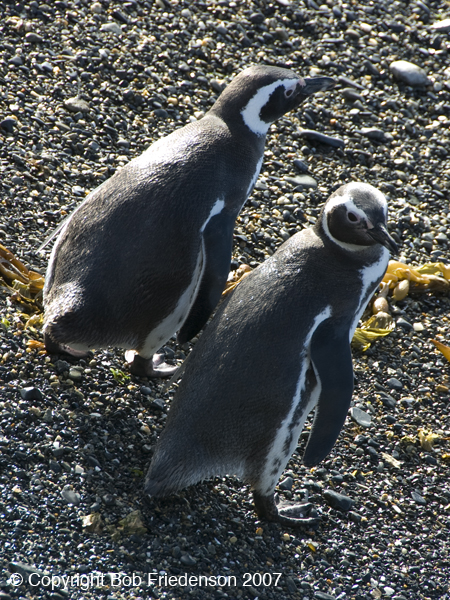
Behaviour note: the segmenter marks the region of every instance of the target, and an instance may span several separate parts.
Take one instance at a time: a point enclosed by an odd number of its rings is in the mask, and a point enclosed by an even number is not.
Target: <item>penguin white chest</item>
[[[301,367],[295,393],[288,413],[277,429],[271,446],[267,454],[263,475],[261,478],[260,489],[256,490],[264,494],[272,493],[281,474],[295,449],[300,434],[307,418],[316,405],[321,392],[321,383],[310,357],[309,352],[312,337],[319,325],[332,315],[331,306],[327,306],[321,313],[316,316],[310,329],[305,339],[301,353]],[[314,378],[310,373],[310,368],[314,369],[315,377],[315,384],[311,387],[311,382]]]
[[[139,350],[139,354],[144,358],[150,358],[173,334],[173,332],[179,330],[187,316],[196,296],[201,279],[204,265],[204,253],[202,247],[198,255],[194,272],[190,283],[181,295],[174,310],[154,328],[146,338],[143,348]]]

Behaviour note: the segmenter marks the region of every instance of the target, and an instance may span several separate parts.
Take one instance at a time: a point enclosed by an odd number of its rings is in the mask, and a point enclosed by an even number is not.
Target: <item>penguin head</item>
[[[226,121],[239,116],[251,132],[259,136],[265,136],[271,124],[286,113],[295,108],[308,96],[319,91],[324,91],[334,87],[335,83],[333,79],[328,77],[301,78],[293,72],[285,68],[259,65],[248,68],[239,74],[222,93],[211,111],[217,113]]]
[[[323,229],[328,238],[346,250],[355,251],[380,244],[394,254],[398,253],[397,244],[387,231],[387,202],[385,197],[379,190],[367,183],[353,182],[342,186],[332,194],[324,206],[318,223]]]

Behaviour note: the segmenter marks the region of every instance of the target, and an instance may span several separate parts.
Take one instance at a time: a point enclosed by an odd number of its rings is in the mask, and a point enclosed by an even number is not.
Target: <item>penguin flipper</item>
[[[220,300],[229,272],[231,260],[233,227],[235,221],[234,216],[222,211],[210,219],[203,232],[203,250],[205,264],[197,295],[187,317],[178,333],[177,339],[180,344],[185,343],[197,334],[206,323]]]
[[[321,387],[312,428],[303,458],[303,463],[309,467],[315,466],[328,455],[335,443],[345,421],[353,392],[354,379],[348,327],[340,327],[336,321],[328,319],[317,328],[312,337],[310,352],[311,360]]]

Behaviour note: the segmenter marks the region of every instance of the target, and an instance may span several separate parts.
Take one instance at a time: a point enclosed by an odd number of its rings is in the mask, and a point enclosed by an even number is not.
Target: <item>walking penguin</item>
[[[259,518],[291,525],[310,525],[316,520],[308,514],[310,505],[276,507],[274,490],[282,472],[295,449],[307,416],[315,408],[315,416],[302,462],[309,467],[316,465],[330,453],[344,423],[353,393],[353,372],[350,342],[361,315],[380,282],[388,265],[389,251],[397,252],[397,245],[386,229],[387,205],[384,195],[370,184],[353,182],[340,187],[326,202],[315,225],[296,234],[281,246],[276,253],[248,275],[223,302],[186,361],[183,379],[173,399],[165,427],[158,441],[146,478],[145,489],[150,496],[165,496],[209,477],[235,475],[252,487],[255,506]]]
[[[116,346],[133,352],[132,373],[143,376],[167,376],[175,369],[161,361],[161,355],[152,355],[178,330],[180,344],[190,339],[202,328],[218,303],[228,275],[231,259],[233,227],[238,214],[254,186],[262,164],[266,134],[271,124],[287,112],[297,107],[310,94],[333,87],[334,81],[328,77],[301,78],[288,69],[256,65],[241,72],[222,93],[209,112],[199,121],[188,124],[156,142],[92,192],[70,217],[60,232],[50,256],[44,292],[44,341],[49,352],[65,352],[82,357],[88,350]]]

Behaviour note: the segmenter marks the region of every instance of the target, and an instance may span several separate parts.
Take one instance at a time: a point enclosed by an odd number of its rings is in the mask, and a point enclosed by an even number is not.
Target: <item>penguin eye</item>
[[[286,89],[285,90],[284,94],[286,98],[290,98],[293,94],[297,86],[296,82],[292,83],[290,83],[288,88]]]
[[[351,212],[349,212],[348,214],[347,212],[347,217],[350,222],[353,223],[359,222],[359,218],[355,213]]]

